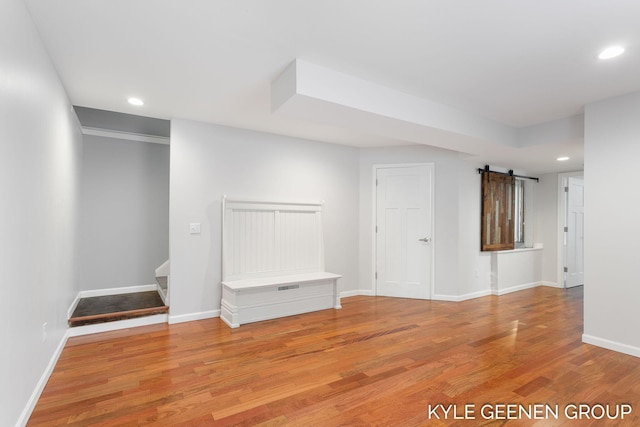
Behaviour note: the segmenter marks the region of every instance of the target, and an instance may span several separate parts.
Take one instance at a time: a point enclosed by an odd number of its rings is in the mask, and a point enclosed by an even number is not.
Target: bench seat
[[[340,298],[337,288],[337,281],[341,276],[337,274],[325,272],[312,273],[223,281],[221,312],[221,318],[229,327],[236,328],[242,324],[288,316],[326,309],[341,308]]]

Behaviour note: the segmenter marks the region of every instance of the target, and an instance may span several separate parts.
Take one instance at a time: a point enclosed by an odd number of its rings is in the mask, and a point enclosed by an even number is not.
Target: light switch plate
[[[190,235],[191,234],[200,234],[201,230],[200,223],[190,223],[189,228]]]

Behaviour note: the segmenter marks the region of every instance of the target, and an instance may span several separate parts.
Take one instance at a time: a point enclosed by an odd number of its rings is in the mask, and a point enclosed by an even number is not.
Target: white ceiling
[[[295,58],[440,105],[527,135],[541,131],[518,148],[491,143],[476,160],[535,173],[582,169],[582,138],[548,131],[543,123],[581,114],[585,103],[640,90],[640,1],[634,0],[321,0],[25,0],[73,104],[93,108],[160,118],[184,118],[355,146],[375,146],[417,143],[447,147],[445,139],[437,143],[425,133],[422,140],[380,132],[380,116],[367,115],[370,125],[353,127],[343,121],[317,120],[311,115],[274,114],[271,110],[271,84]],[[596,59],[600,50],[613,43],[626,46],[625,55],[606,62]],[[125,103],[129,95],[143,98],[146,105],[136,108]],[[557,155],[572,155],[568,164],[554,162]]]

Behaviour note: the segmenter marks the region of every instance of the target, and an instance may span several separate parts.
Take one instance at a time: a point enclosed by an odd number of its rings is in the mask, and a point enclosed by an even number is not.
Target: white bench
[[[324,256],[321,212],[322,204],[317,202],[282,202],[234,199],[223,197],[223,250],[221,319],[234,329],[242,324],[331,308],[341,308],[337,284],[340,275],[324,271]]]

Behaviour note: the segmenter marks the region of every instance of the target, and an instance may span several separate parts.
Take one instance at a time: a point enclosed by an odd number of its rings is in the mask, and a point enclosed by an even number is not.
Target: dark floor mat
[[[69,321],[72,327],[73,326],[138,317],[145,315],[162,313],[168,310],[157,291],[151,291],[147,292],[142,292],[83,298],[80,300]]]

